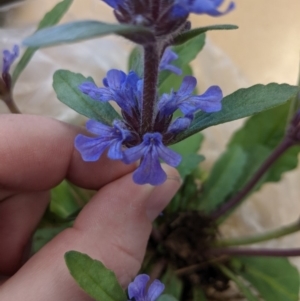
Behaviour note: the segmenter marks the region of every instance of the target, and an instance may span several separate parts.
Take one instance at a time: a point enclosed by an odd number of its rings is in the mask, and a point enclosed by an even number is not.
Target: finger
[[[65,300],[80,301],[91,300],[77,286],[69,274],[63,259],[64,253],[70,250],[76,250],[88,254],[92,257],[102,261],[106,266],[115,272],[121,284],[126,287],[132,278],[140,268],[151,229],[151,222],[148,217],[150,207],[151,217],[157,216],[170,200],[180,186],[179,181],[173,178],[179,176],[175,170],[166,167],[169,178],[163,185],[156,187],[148,185],[140,186],[133,183],[131,174],[127,175],[103,188],[90,202],[83,210],[77,219],[74,228],[66,230],[56,237],[37,254],[33,257],[19,270],[17,274],[3,284],[0,289],[0,301],[36,301],[40,300],[47,301],[61,301]],[[156,213],[152,202],[160,195],[161,204],[156,203]]]
[[[48,118],[39,116],[19,115],[12,115],[1,115],[0,120],[0,156],[1,160],[0,179],[0,189],[23,191],[42,191],[47,190],[55,186],[59,183],[66,177],[75,184],[90,189],[98,189],[102,186],[116,179],[133,170],[133,165],[128,166],[119,161],[111,161],[104,154],[99,161],[91,163],[85,162],[81,159],[80,155],[74,148],[74,138],[82,130],[73,126]]]
[[[50,196],[48,192],[37,192],[35,193],[27,193],[16,195],[7,200],[0,203],[0,274],[5,275],[11,275],[17,271],[25,259],[26,255],[26,247],[46,209]]]

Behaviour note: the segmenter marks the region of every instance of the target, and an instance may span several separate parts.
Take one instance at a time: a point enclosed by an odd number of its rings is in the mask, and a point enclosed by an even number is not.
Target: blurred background
[[[236,10],[226,16],[218,18],[192,15],[191,20],[194,27],[212,24],[234,24],[239,26],[239,30],[209,32],[204,50],[193,63],[200,90],[204,90],[210,85],[215,84],[220,85],[226,95],[239,88],[247,87],[257,83],[265,84],[273,82],[296,84],[298,80],[300,49],[300,0],[236,0]],[[107,70],[113,68],[126,69],[128,55],[133,46],[130,42],[117,37],[106,37],[81,43],[50,48],[38,51],[16,85],[15,99],[22,112],[33,114],[41,114],[57,118],[68,122],[77,123],[83,122],[82,118],[58,102],[52,90],[52,75],[56,69],[66,69],[92,76],[99,84]],[[297,219],[300,213],[300,171],[296,170],[285,175],[281,183],[266,184],[261,191],[254,194],[226,223],[223,228],[225,235],[235,236],[260,232],[289,223]],[[38,22],[59,0],[24,0],[1,7],[0,18],[0,49],[9,48],[14,44],[20,44],[23,38],[33,32]],[[203,168],[209,169],[218,156],[223,151],[231,133],[241,125],[243,121],[237,121],[208,129],[204,132],[206,139],[202,152],[206,158]],[[111,22],[115,22],[111,9],[99,0],[74,0],[73,6],[61,22],[83,19],[96,19]],[[293,247],[300,246],[300,235],[296,234],[280,240],[269,242],[265,245],[272,246]],[[5,106],[0,103],[0,113],[8,112]],[[293,260],[300,266],[300,259]],[[0,1],[2,5],[9,1]]]

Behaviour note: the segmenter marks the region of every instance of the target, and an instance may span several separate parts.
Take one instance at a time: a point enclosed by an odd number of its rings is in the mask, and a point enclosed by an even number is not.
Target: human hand
[[[180,179],[175,169],[163,166],[169,178],[163,185],[155,187],[147,185],[140,186],[133,183],[132,178],[133,165],[125,165],[118,161],[111,161],[104,156],[96,163],[85,163],[73,146],[75,137],[81,130],[75,127],[45,117],[20,115],[1,115],[0,121],[0,275],[4,275],[0,289],[0,301],[7,301],[79,301],[91,300],[77,285],[70,275],[64,262],[64,253],[71,250],[79,251],[103,262],[105,266],[115,272],[120,283],[125,288],[138,271],[141,265],[151,230],[151,223],[165,207],[180,186]],[[41,218],[50,200],[49,190],[61,182],[65,178],[83,188],[100,190],[83,209],[77,218],[73,227],[63,231],[26,262],[26,250],[31,237]]]

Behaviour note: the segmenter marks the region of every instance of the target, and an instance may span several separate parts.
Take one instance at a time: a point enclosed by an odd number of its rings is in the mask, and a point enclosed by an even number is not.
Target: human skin
[[[0,115],[0,276],[0,301],[83,301],[92,300],[77,285],[70,275],[64,262],[64,253],[71,250],[82,252],[103,262],[105,266],[115,272],[120,283],[125,288],[140,269],[153,221],[167,205],[180,186],[180,179],[176,170],[167,166],[162,165],[168,176],[166,183],[156,187],[148,185],[136,185],[132,180],[133,165],[125,165],[118,161],[110,161],[104,154],[99,161],[92,163],[84,162],[73,146],[75,136],[84,130],[49,118],[25,115]],[[29,259],[26,255],[31,238],[50,200],[49,190],[59,184],[64,178],[81,187],[98,190],[96,194],[84,208],[76,219],[73,227],[63,231],[37,253]]]

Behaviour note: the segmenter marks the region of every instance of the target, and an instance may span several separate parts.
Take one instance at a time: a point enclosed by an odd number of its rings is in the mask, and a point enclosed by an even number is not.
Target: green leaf
[[[96,101],[92,99],[88,96],[84,94],[79,90],[78,86],[84,82],[93,82],[92,78],[85,78],[83,75],[74,73],[66,70],[59,70],[54,73],[53,80],[53,86],[59,100],[77,112],[91,119],[96,120],[108,125],[111,125],[114,119],[120,119],[120,116],[108,102],[107,103]]]
[[[62,226],[50,228],[42,228],[37,230],[34,235],[32,241],[32,252],[34,253],[38,252],[41,248],[54,238],[54,237],[67,228],[71,226],[68,224]]]
[[[176,37],[172,43],[172,45],[180,45],[195,37],[200,35],[208,31],[215,30],[229,30],[238,29],[238,26],[234,25],[227,24],[221,25],[222,24],[218,25],[214,25],[203,27],[193,29],[183,33]]]
[[[76,199],[73,191],[71,187],[68,183],[67,181],[63,181],[63,182],[53,189],[51,191],[51,200],[49,208],[50,208],[50,211],[60,218],[62,219],[66,219],[71,216],[73,215],[80,210],[83,206],[83,204],[80,206],[79,202]]]
[[[193,301],[207,301],[207,300],[206,296],[204,292],[201,288],[195,287],[193,289]]]
[[[256,115],[250,118],[241,129],[236,132],[229,143],[229,147],[234,146],[240,146],[247,153],[248,159],[247,165],[245,166],[243,174],[239,180],[235,190],[236,191],[240,190],[243,185],[248,181],[257,170],[262,163],[272,152],[282,140],[286,130],[290,107],[290,102]],[[283,173],[296,168],[298,164],[298,154],[300,150],[298,146],[290,149],[283,154],[270,168],[255,188],[259,189],[264,182],[275,182],[279,181]]]
[[[176,137],[172,143],[178,142],[190,136],[211,126],[227,122],[249,116],[272,108],[285,103],[296,94],[299,88],[295,86],[291,86],[286,84],[280,84],[272,83],[267,85],[256,85],[249,88],[239,90],[225,97],[222,102],[222,109],[220,112],[210,113],[201,112],[197,113],[189,129]]]
[[[298,270],[289,262],[287,258],[257,257],[241,257],[237,259],[243,267],[238,272],[241,276],[251,283],[260,294],[265,301],[298,301],[299,293],[299,287],[300,283]]]
[[[182,155],[182,160],[180,164],[177,168],[180,174],[182,179],[183,179],[188,175],[190,174],[196,169],[200,162],[204,160],[203,156],[197,154],[200,148],[204,138],[202,134],[200,133],[199,133],[181,142],[171,146],[170,148],[176,152]]]
[[[235,283],[239,289],[243,294],[248,301],[260,301],[260,298],[256,297],[246,284],[236,275],[228,268],[224,265],[218,265],[219,268],[223,273],[225,275]],[[281,299],[284,300],[286,299]],[[273,301],[275,301],[274,299]]]
[[[198,166],[200,162],[204,161],[205,157],[201,155],[195,154],[192,154],[188,155],[184,155],[182,156],[182,160],[178,167],[177,168],[182,179],[191,174]]]
[[[193,75],[193,73],[192,69],[190,65],[186,65],[181,68],[182,72],[182,76],[181,74],[180,76],[170,72],[171,71],[162,71],[161,73],[162,77],[164,73],[168,73],[168,75],[162,83],[160,83],[159,88],[159,93],[161,94],[166,93],[170,93],[172,89],[176,91],[180,88],[183,78],[187,75]]]
[[[128,71],[134,70],[141,78],[143,75],[143,52],[142,48],[136,47],[135,47],[130,54],[128,64]]]
[[[213,168],[211,173],[208,179],[204,184],[203,189],[203,194],[199,202],[199,208],[207,212],[210,212],[223,202],[233,190],[237,181],[243,172],[243,167],[245,166],[247,159],[246,155],[242,148],[238,146],[235,146],[228,149],[220,158],[216,163]]]
[[[77,21],[41,30],[35,33],[23,41],[23,44],[32,47],[47,47],[64,43],[71,43],[103,36],[111,34],[115,34],[127,37],[140,43],[154,41],[154,37],[152,33],[149,29],[139,26],[120,24],[109,24],[97,21],[87,20],[85,21]]]
[[[171,295],[165,294],[161,295],[157,300],[158,301],[178,301],[178,299],[177,299]]]
[[[205,44],[205,34],[203,34],[193,38],[179,46],[172,47],[172,50],[175,51],[179,58],[173,62],[171,63],[174,65],[182,69],[195,59],[198,54],[203,48]],[[165,81],[172,75],[173,79],[176,76],[169,71],[164,71],[162,72],[161,72],[159,77],[160,91],[161,93],[165,91],[164,84],[165,86]],[[166,92],[170,92],[169,88]]]
[[[182,298],[181,297],[183,286],[182,280],[176,276],[173,269],[169,267],[168,267],[167,271],[164,274],[161,280],[165,285],[164,295],[165,294],[174,296],[173,298],[180,300]],[[163,301],[159,299],[158,301]]]
[[[74,0],[64,0],[56,5],[52,10],[48,12],[40,22],[38,26],[37,30],[51,26],[52,26],[58,23],[67,11],[71,5],[73,1]],[[38,48],[28,48],[25,52],[20,60],[17,65],[12,75],[12,80],[13,86],[29,62]]]
[[[204,138],[203,134],[199,133],[197,133],[197,134],[191,137],[190,137],[184,141],[180,142],[176,144],[173,144],[170,148],[175,151],[182,155],[184,155],[197,154],[203,142]]]
[[[70,251],[65,254],[65,260],[69,270],[71,274],[80,287],[89,295],[93,298],[98,301],[122,301],[127,300],[126,295],[122,288],[119,284],[115,275],[112,271],[108,269],[99,261],[91,259],[88,255],[84,254],[74,251]]]

